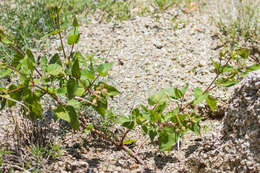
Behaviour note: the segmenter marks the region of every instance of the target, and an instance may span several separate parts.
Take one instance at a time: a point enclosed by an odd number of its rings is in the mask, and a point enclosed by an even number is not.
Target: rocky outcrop
[[[209,137],[205,137],[201,145],[185,162],[185,168],[187,172],[228,172],[260,172],[260,70],[248,74],[249,75],[238,84],[231,99],[225,114],[222,125],[217,133]]]

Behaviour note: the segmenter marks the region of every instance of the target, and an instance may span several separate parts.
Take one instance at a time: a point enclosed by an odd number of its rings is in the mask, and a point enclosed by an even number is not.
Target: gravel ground
[[[216,29],[211,23],[208,12],[215,7],[210,0],[207,5],[201,11],[195,10],[188,12],[184,9],[180,10],[173,9],[163,13],[146,16],[141,17],[137,16],[127,21],[121,22],[102,24],[95,23],[95,21],[91,24],[84,24],[84,20],[82,20],[83,25],[80,27],[81,39],[76,49],[84,53],[96,53],[97,61],[104,61],[115,62],[113,68],[108,77],[107,82],[115,86],[120,90],[122,94],[114,98],[111,105],[115,107],[117,111],[123,114],[128,113],[131,108],[141,104],[147,104],[147,99],[151,94],[160,89],[173,86],[182,87],[188,82],[190,86],[187,94],[189,99],[191,99],[193,89],[197,87],[206,88],[214,77],[213,69],[209,57],[217,58],[219,52],[216,49],[220,44],[216,37]],[[177,172],[183,165],[183,160],[189,156],[200,145],[201,137],[189,132],[181,143],[179,151],[176,146],[170,153],[162,153],[158,152],[158,147],[153,145],[137,131],[129,135],[140,139],[132,149],[137,150],[139,144],[146,140],[144,147],[140,151],[140,156],[148,166],[148,170],[139,165],[123,151],[117,151],[112,145],[101,140],[94,136],[78,134],[69,135],[62,141],[67,150],[61,157],[58,162],[46,165],[42,172],[155,172]],[[210,135],[216,131],[220,123],[218,120],[207,120],[202,122],[202,126],[208,126],[203,131],[203,136]],[[224,90],[217,89],[214,93],[221,101],[220,105],[223,105],[230,96],[232,88]],[[55,41],[53,47],[54,50],[61,45]],[[1,113],[3,120],[7,114]],[[0,119],[1,126],[4,126],[2,119]]]

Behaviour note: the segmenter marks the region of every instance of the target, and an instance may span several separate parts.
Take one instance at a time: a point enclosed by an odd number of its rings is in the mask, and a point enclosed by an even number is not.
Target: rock
[[[184,170],[187,172],[260,172],[260,97],[257,95],[260,91],[260,70],[258,70],[249,74],[247,77],[240,82],[234,92],[227,109],[220,129],[217,134],[212,135],[211,137],[205,137],[201,145],[185,162],[185,166]]]

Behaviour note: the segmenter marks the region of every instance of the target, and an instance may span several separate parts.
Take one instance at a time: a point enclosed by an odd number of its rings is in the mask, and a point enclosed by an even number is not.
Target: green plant
[[[231,48],[238,46],[239,46],[240,42],[243,41],[256,42],[256,44],[259,44],[260,37],[258,36],[260,35],[259,30],[260,30],[259,26],[260,20],[259,22],[260,17],[259,15],[260,5],[260,1],[258,0],[242,0],[240,1],[232,1],[230,4],[230,1],[226,2],[220,1],[218,3],[218,11],[217,15],[214,15],[213,19],[223,36],[224,41],[230,44]]]
[[[49,146],[49,150],[48,148],[47,153],[48,157],[50,157],[55,160],[59,157],[61,156],[63,151],[62,152],[62,147],[57,144],[53,143],[55,144],[50,144]]]
[[[53,24],[51,16],[49,14],[49,10],[46,6],[45,0],[38,1],[26,0],[28,1],[18,0],[14,0],[14,4],[9,2],[1,3],[0,6],[3,15],[0,15],[0,26],[4,27],[8,32],[9,37],[16,41],[16,44],[20,47],[35,47],[37,42],[40,38],[46,34],[51,31]]]
[[[51,143],[50,145],[46,147],[34,146],[31,147],[31,152],[33,156],[34,156],[37,161],[39,161],[43,158],[50,158],[54,160],[55,160],[62,155],[62,148],[57,144],[53,143],[53,144]]]
[[[239,49],[235,51],[224,50],[220,55],[218,60],[211,59],[216,75],[206,89],[195,88],[193,92],[193,99],[189,101],[185,97],[189,84],[180,89],[176,87],[161,90],[149,97],[148,102],[148,106],[142,105],[133,109],[129,115],[125,116],[116,115],[108,105],[109,99],[121,93],[116,88],[104,82],[104,79],[114,63],[110,62],[96,65],[91,58],[83,56],[81,53],[74,50],[74,46],[79,42],[80,36],[78,29],[79,24],[75,16],[73,22],[72,29],[67,38],[67,44],[70,45],[70,49],[66,50],[64,44],[61,27],[60,7],[55,6],[50,9],[54,12],[53,17],[56,28],[56,30],[50,34],[57,34],[60,40],[61,46],[61,53],[56,53],[50,57],[42,56],[37,62],[30,48],[24,51],[15,47],[14,43],[3,30],[0,30],[0,42],[15,52],[10,62],[6,62],[0,61],[1,78],[0,93],[0,98],[1,110],[5,107],[9,108],[19,104],[21,111],[25,117],[33,121],[43,117],[43,109],[45,102],[46,97],[53,101],[53,111],[55,115],[54,120],[61,119],[67,121],[74,130],[82,130],[87,133],[91,132],[96,134],[115,145],[119,149],[124,150],[141,164],[145,164],[138,156],[138,150],[134,152],[126,146],[129,144],[134,143],[137,139],[128,139],[127,136],[129,132],[140,126],[144,134],[150,137],[151,142],[157,141],[161,151],[170,151],[175,143],[187,132],[191,130],[200,135],[200,115],[195,111],[194,107],[205,102],[213,112],[216,108],[217,100],[211,92],[216,86],[230,87],[238,82],[244,76],[249,72],[260,68],[260,64],[255,64],[247,67],[245,61],[250,57],[250,51],[246,49]],[[37,147],[32,151],[38,158],[47,153],[43,149]],[[53,145],[49,155],[54,158],[58,156],[59,147]],[[170,102],[176,103],[174,109],[166,110]],[[121,125],[120,129],[118,134],[112,133],[117,125]],[[99,115],[94,114],[90,109],[95,110]],[[94,115],[86,114],[86,110]]]
[[[156,7],[158,7],[159,10],[165,10],[174,5],[180,2],[179,0],[153,0],[153,4],[154,3]]]
[[[91,14],[96,13],[100,14],[99,21],[99,22],[103,22],[104,20],[109,21],[111,21],[112,19],[121,20],[119,21],[125,20],[130,18],[131,16],[130,6],[132,2],[130,1],[120,1],[110,0],[98,1],[88,0],[88,9],[87,7],[88,11],[87,14]]]
[[[3,156],[7,154],[11,154],[12,152],[13,151],[9,151],[4,148],[1,148],[0,151],[0,169],[3,164],[4,163]]]

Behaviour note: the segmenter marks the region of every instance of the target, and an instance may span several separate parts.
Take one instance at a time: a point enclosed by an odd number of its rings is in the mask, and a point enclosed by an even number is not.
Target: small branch
[[[72,55],[72,54],[74,47],[75,43],[74,45],[74,42],[71,48],[71,50],[69,56],[70,58]]]
[[[0,97],[1,97],[14,102],[23,106],[29,111],[31,110],[24,104],[23,103],[11,98],[9,95],[0,95]]]
[[[129,132],[132,130],[128,129],[124,134],[121,139],[120,144],[122,147],[124,144],[124,140]]]
[[[84,98],[87,94],[88,96],[88,93],[92,93],[90,91],[92,90],[90,90],[92,86],[93,86],[95,82],[100,76],[98,74],[96,77],[87,88],[89,89],[83,88],[89,92],[86,92],[83,96]],[[93,95],[97,96],[94,94],[93,94]],[[80,82],[82,82],[81,80]],[[99,96],[98,95],[98,97],[99,97]]]
[[[60,25],[60,21],[59,12],[57,15],[57,25],[59,32],[58,33],[61,44],[64,57],[64,59],[68,59],[67,58],[64,45],[63,42],[62,36],[61,33]]]
[[[146,169],[147,167],[147,165],[142,161],[144,160],[140,159],[136,154],[135,156],[135,153],[126,146],[124,145],[123,144],[122,149],[125,151],[132,157],[140,164],[144,166]]]
[[[56,101],[61,105],[66,105],[66,103],[64,103],[58,99],[58,97],[54,94],[49,92],[47,88],[47,90],[37,85],[34,85],[35,87],[40,89],[44,91],[44,92],[48,94]]]
[[[135,153],[135,155],[138,155],[139,154],[139,150],[142,148],[145,143],[149,138],[148,136],[139,146]]]
[[[105,134],[101,132],[94,128],[91,132],[92,132],[97,135],[101,137],[115,145],[118,149],[122,149],[137,161],[137,163],[141,164],[142,165],[146,168],[147,167],[143,161],[144,160],[142,160],[136,155],[135,155],[133,151],[126,146],[125,145],[121,146],[120,147],[120,143],[119,143],[115,140],[112,139]],[[83,124],[83,127],[86,128],[88,127],[87,124]]]
[[[42,75],[36,67],[34,68],[36,72],[37,72],[40,77],[42,77]]]
[[[209,91],[209,90],[212,86],[218,77],[219,77],[220,73],[218,70],[217,73],[215,77],[209,85],[203,92],[204,95],[207,91]],[[232,58],[231,56],[224,65],[225,66],[229,63]]]
[[[86,103],[90,104],[94,106],[98,106],[94,104],[88,100],[78,96],[75,96],[75,99],[81,101],[82,101]]]

